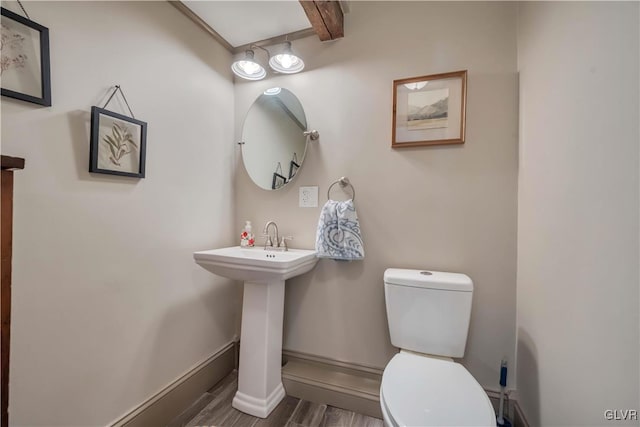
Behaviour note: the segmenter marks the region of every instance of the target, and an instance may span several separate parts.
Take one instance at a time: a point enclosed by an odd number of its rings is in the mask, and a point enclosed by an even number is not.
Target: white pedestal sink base
[[[282,252],[265,251],[261,248],[245,248],[237,246],[204,251],[194,252],[194,259],[201,266],[214,274],[236,280],[244,281],[244,290],[240,352],[238,375],[238,390],[231,405],[240,411],[265,419],[284,397],[285,393],[281,379],[281,357],[283,328],[285,280],[305,273],[311,270],[318,261],[315,250],[293,249]]]
[[[241,411],[260,418],[266,418],[269,414],[285,396],[281,378],[281,370],[285,280],[274,280],[266,282],[245,282],[244,287],[238,380],[238,389],[231,406]]]
[[[266,400],[262,399],[257,399],[251,396],[246,395],[238,390],[235,395],[232,404],[233,407],[245,413],[261,418],[267,418],[271,412],[282,400],[286,394],[283,385],[279,383],[279,385]]]

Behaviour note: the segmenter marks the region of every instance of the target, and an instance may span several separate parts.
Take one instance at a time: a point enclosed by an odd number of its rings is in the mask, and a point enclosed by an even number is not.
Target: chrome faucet
[[[265,250],[288,251],[288,247],[286,243],[287,240],[291,240],[294,238],[290,236],[283,236],[280,240],[278,233],[278,229],[277,224],[273,221],[268,221],[265,226],[263,231],[263,235],[266,239],[264,248]],[[272,224],[276,234],[272,237],[269,233],[269,229]]]
[[[278,229],[277,224],[273,221],[268,221],[265,226],[263,232],[263,236],[267,237],[266,238],[265,245],[265,250],[269,247],[273,248],[273,246],[277,248],[279,244],[278,235]],[[270,234],[269,233],[269,228],[272,224],[275,229],[275,244]]]

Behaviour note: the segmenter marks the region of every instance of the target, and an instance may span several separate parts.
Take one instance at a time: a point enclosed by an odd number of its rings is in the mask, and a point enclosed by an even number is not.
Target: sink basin
[[[318,261],[315,250],[291,249],[285,252],[267,251],[260,247],[246,248],[237,246],[197,252],[194,253],[194,260],[202,267],[215,274],[232,279],[246,281],[260,281],[285,280],[310,271]]]
[[[196,263],[214,274],[233,279],[244,281],[240,350],[238,373],[238,388],[231,405],[240,411],[265,419],[285,396],[285,391],[282,384],[281,371],[285,280],[305,273],[311,270],[318,261],[315,250],[290,249],[285,252],[267,251],[262,248],[245,248],[237,246],[197,252],[193,254]]]

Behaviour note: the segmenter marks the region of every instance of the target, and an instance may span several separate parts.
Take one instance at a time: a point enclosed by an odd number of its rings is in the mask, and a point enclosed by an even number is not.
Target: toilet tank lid
[[[429,270],[401,269],[395,268],[388,268],[384,274],[384,280],[385,284],[403,286],[442,290],[469,292],[473,292],[473,282],[466,274],[444,272]]]

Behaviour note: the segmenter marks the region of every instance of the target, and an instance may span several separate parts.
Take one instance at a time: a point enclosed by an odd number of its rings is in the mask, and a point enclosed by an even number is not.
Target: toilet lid
[[[496,426],[496,417],[487,395],[480,385],[463,366],[452,361],[405,353],[399,353],[392,359],[384,370],[381,387],[382,398],[391,416],[398,426]]]

